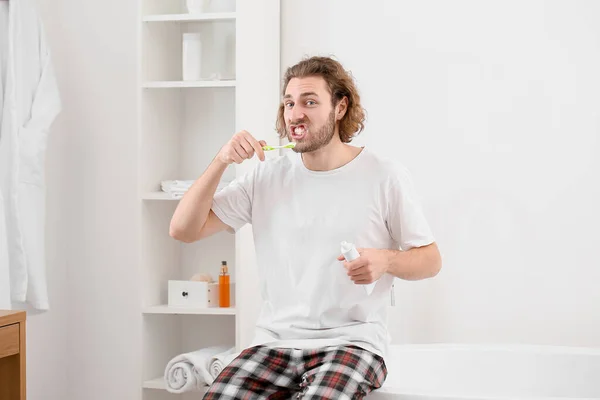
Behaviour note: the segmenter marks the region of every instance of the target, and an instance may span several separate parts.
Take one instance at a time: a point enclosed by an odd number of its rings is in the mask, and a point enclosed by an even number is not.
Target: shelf
[[[147,389],[167,390],[166,389],[166,384],[164,378],[165,377],[159,377],[157,378],[145,381],[142,384],[142,388]],[[206,387],[196,391],[194,393],[201,395],[206,392],[207,385]]]
[[[235,315],[237,310],[233,307],[225,308],[216,307],[200,308],[170,307],[167,305],[160,305],[147,307],[143,310],[143,314],[157,314],[190,315]]]
[[[206,88],[229,87],[236,87],[236,80],[201,80],[199,81],[152,81],[143,83],[143,88]]]
[[[181,199],[173,197],[168,193],[160,191],[156,191],[158,192],[151,192],[145,193],[142,195],[142,199],[145,200],[150,200],[169,201],[178,201]]]
[[[191,14],[173,14],[151,15],[144,16],[142,20],[145,22],[192,22],[211,21],[236,20],[236,12],[226,12],[224,13],[213,13]]]
[[[147,389],[151,389],[166,390],[166,386],[165,382],[164,377],[161,377],[150,380],[144,381],[142,385],[143,388]]]

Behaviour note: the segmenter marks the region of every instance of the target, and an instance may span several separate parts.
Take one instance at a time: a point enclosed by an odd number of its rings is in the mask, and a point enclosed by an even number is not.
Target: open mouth
[[[290,126],[290,130],[291,136],[294,141],[300,140],[305,137],[308,131],[306,124],[301,124],[297,125],[294,125]]]

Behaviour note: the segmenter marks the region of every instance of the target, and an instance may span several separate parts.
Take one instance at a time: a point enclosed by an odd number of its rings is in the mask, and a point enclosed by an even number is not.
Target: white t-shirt
[[[423,214],[406,168],[395,162],[381,158],[364,147],[353,160],[341,167],[330,171],[313,171],[306,168],[300,154],[293,152],[258,164],[256,168],[215,194],[212,209],[223,222],[236,230],[248,223],[252,224],[263,303],[252,345],[263,344],[276,347],[312,348],[351,343],[385,357],[388,348],[387,311],[394,276],[385,273],[369,296],[363,285],[354,284],[337,258],[341,253],[340,244],[343,240],[354,243],[356,247],[406,250],[433,243],[434,238]]]
[[[0,0],[0,127],[2,122],[2,117],[4,109],[4,92],[6,89],[7,61],[8,55],[8,48],[9,8],[9,1]]]

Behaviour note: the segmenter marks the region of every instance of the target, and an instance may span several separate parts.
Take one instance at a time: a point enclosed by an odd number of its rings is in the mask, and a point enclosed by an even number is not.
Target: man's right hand
[[[244,130],[242,130],[234,135],[221,149],[218,154],[217,157],[220,161],[228,165],[234,163],[241,164],[244,160],[252,158],[256,153],[262,162],[266,159],[262,147],[267,144],[264,140],[257,141],[251,134]]]

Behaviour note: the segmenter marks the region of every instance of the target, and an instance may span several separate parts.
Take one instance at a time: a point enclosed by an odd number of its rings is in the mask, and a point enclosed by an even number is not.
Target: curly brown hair
[[[325,80],[329,88],[332,99],[332,106],[334,107],[346,96],[348,100],[348,106],[345,115],[339,122],[339,132],[340,138],[343,143],[348,143],[364,129],[364,123],[366,114],[365,110],[361,107],[360,97],[352,76],[350,72],[345,70],[339,62],[329,57],[314,56],[304,59],[295,65],[288,68],[283,79],[283,88],[282,95],[284,96],[288,84],[292,78],[301,78],[313,76],[320,76]],[[287,137],[284,115],[284,105],[282,102],[279,107],[276,124],[276,129],[281,139]]]

